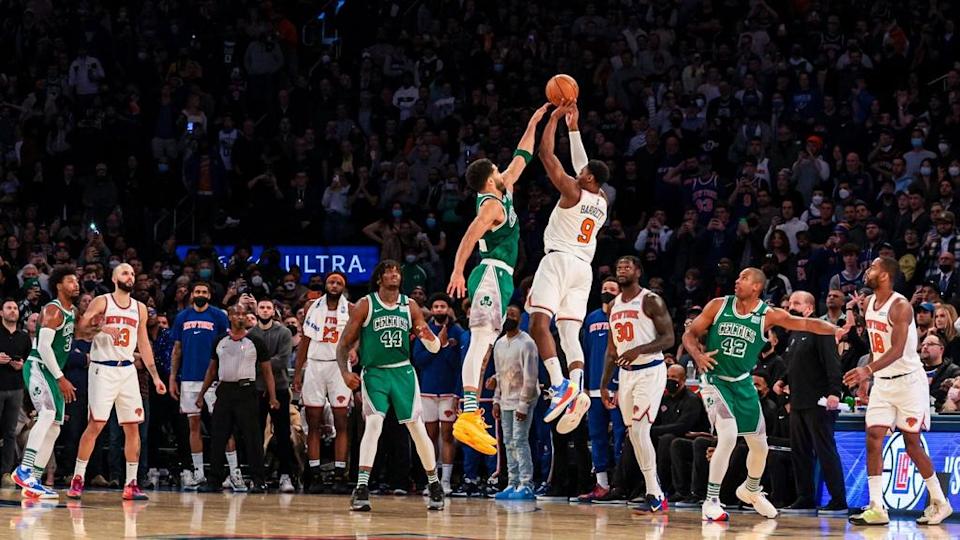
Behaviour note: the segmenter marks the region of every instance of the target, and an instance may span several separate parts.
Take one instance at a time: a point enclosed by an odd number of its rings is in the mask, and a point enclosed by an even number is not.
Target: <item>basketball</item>
[[[547,99],[555,106],[560,106],[563,100],[575,101],[578,98],[579,90],[578,84],[574,78],[565,74],[557,74],[550,79],[547,84],[545,90]]]

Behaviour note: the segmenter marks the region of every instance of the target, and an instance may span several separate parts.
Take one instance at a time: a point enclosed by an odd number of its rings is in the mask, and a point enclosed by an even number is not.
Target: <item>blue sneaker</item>
[[[662,496],[658,498],[651,494],[647,494],[643,502],[641,502],[633,508],[634,512],[643,513],[654,513],[661,512],[666,513],[668,509],[668,503],[666,497]]]
[[[513,486],[509,486],[498,493],[493,497],[497,500],[509,500],[513,498],[513,496],[516,492],[516,488]]]
[[[37,479],[32,476],[32,470],[19,465],[11,474],[11,478],[17,486],[21,487],[23,496],[31,498],[41,498],[47,490],[40,483]]]
[[[549,406],[544,417],[545,422],[551,422],[563,414],[569,404],[579,393],[579,389],[568,379],[564,379],[560,385],[550,387],[549,392],[551,397]]]
[[[522,485],[515,490],[509,500],[522,501],[535,501],[537,498],[532,489],[527,485]]]

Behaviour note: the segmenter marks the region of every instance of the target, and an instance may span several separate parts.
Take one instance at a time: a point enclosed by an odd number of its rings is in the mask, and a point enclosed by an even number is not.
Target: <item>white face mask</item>
[[[932,171],[931,167],[920,167],[919,171],[921,175],[925,176],[930,175]]]
[[[938,144],[938,149],[942,155],[949,153],[950,147],[951,146],[947,143],[942,142]]]
[[[812,198],[812,203],[814,207],[819,207],[823,200],[823,196],[821,195],[814,195]]]
[[[960,166],[952,166],[947,169],[949,170],[948,171],[949,175],[955,177],[960,176]]]
[[[251,278],[251,284],[256,287],[261,287],[263,283],[263,279],[261,276],[257,275]]]
[[[842,199],[847,199],[851,194],[850,190],[844,189],[840,189],[838,192],[839,197]]]

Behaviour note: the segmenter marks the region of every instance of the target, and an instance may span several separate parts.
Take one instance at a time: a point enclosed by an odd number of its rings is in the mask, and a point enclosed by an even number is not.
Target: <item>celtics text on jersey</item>
[[[359,361],[364,368],[386,366],[409,361],[411,348],[410,334],[413,327],[409,304],[409,297],[400,293],[396,305],[388,306],[381,300],[377,292],[368,295],[368,312],[360,333]]]
[[[718,351],[716,358],[717,364],[709,374],[710,376],[738,377],[751,372],[756,365],[760,352],[766,344],[766,338],[764,334],[765,316],[768,306],[762,301],[748,314],[739,314],[736,309],[736,297],[727,295],[708,333],[706,346],[708,351]]]

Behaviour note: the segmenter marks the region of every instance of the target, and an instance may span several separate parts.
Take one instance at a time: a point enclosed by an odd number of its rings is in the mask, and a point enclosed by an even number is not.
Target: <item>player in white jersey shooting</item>
[[[580,332],[593,279],[592,262],[597,243],[596,234],[606,221],[607,199],[600,187],[609,177],[609,170],[604,162],[587,159],[578,128],[578,110],[574,102],[564,104],[553,111],[542,135],[539,156],[551,181],[560,193],[560,199],[551,214],[544,232],[544,255],[536,271],[526,305],[527,310],[531,315],[531,332],[550,377],[551,402],[544,419],[549,422],[564,414],[556,429],[561,433],[568,433],[576,427],[590,406],[590,398],[583,390],[583,373],[584,355],[580,342]],[[556,129],[559,119],[564,116],[568,127],[572,160],[578,177],[569,176],[554,153]],[[570,380],[563,377],[550,327],[554,317],[569,371]]]
[[[616,365],[620,367],[618,402],[637,462],[645,479],[646,499],[635,509],[641,512],[665,512],[668,506],[656,472],[656,453],[650,434],[652,425],[656,419],[666,386],[667,370],[662,350],[672,348],[675,340],[672,321],[664,301],[656,294],[640,286],[639,281],[642,275],[642,263],[636,256],[624,256],[617,260],[616,276],[622,292],[612,301],[609,318],[610,330],[608,339],[607,354],[600,391],[604,406],[611,409],[615,406],[607,392]]]
[[[147,307],[131,297],[135,279],[134,269],[128,264],[122,263],[114,269],[112,277],[115,292],[98,296],[92,301],[79,322],[78,328],[81,333],[92,329],[95,333],[90,353],[88,396],[89,406],[89,421],[79,443],[75,470],[68,493],[70,499],[81,499],[87,463],[94,448],[97,438],[109,419],[112,409],[116,407],[117,418],[124,431],[124,452],[126,460],[126,479],[122,496],[124,500],[146,500],[147,496],[139,488],[137,479],[140,451],[139,424],[145,420],[135,360],[135,351],[139,352],[140,357],[151,376],[158,394],[166,394],[166,388],[157,371],[147,329]]]
[[[929,501],[924,513],[916,522],[922,525],[937,525],[952,514],[952,508],[944,495],[931,461],[920,441],[920,431],[930,428],[929,403],[929,383],[917,350],[918,339],[913,310],[908,300],[902,295],[893,291],[893,285],[899,269],[897,261],[891,258],[877,257],[867,270],[865,284],[875,292],[868,298],[865,317],[871,352],[871,362],[851,370],[844,375],[843,383],[849,387],[857,386],[862,396],[871,376],[875,380],[870,391],[865,420],[867,435],[867,465],[869,504],[863,512],[849,517],[850,522],[857,525],[885,525],[889,523],[889,517],[883,502],[882,467],[882,454],[883,442],[887,432],[896,428],[901,432],[907,453],[921,474],[928,491]]]

